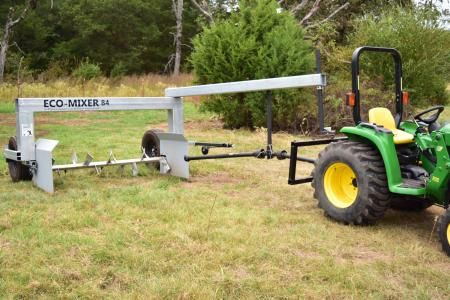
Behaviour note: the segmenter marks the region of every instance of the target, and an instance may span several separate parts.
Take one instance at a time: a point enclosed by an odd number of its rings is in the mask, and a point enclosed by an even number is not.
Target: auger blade
[[[116,159],[114,155],[112,150],[111,149],[109,153],[109,157],[107,163],[108,164],[110,164],[116,161]]]
[[[92,161],[93,161],[94,157],[88,153],[86,156],[85,160],[83,164],[85,165],[83,166],[89,166]]]
[[[74,164],[74,165],[78,163],[78,159],[77,155],[75,151],[72,152],[71,161],[72,159],[72,164]]]
[[[132,174],[132,176],[136,177],[138,175],[139,171],[137,164],[135,162],[131,164]]]

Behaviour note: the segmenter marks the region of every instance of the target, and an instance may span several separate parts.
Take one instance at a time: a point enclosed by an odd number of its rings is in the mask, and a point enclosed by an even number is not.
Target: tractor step
[[[400,187],[404,188],[408,188],[419,189],[424,188],[426,185],[424,181],[423,180],[415,179],[411,179],[403,178],[403,182],[401,186]]]

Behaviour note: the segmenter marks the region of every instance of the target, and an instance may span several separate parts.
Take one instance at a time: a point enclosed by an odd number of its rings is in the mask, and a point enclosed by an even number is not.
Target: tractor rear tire
[[[29,181],[32,179],[32,175],[29,166],[27,166],[18,161],[14,161],[12,160],[6,159],[8,166],[10,176],[13,182],[25,181]],[[11,150],[16,150],[18,149],[17,144],[16,137],[11,137],[9,140],[8,145],[8,149]]]
[[[141,147],[145,150],[145,154],[149,157],[156,157],[160,156],[160,141],[158,135],[157,137],[157,133],[162,133],[163,131],[159,129],[152,129],[147,131],[146,131],[143,136],[141,143]],[[146,165],[150,166],[155,166],[158,171],[160,166],[158,162],[154,163],[150,163]]]
[[[384,216],[385,211],[389,208],[389,193],[385,167],[382,159],[377,149],[370,145],[365,143],[350,141],[343,141],[330,144],[320,153],[314,167],[312,186],[315,190],[314,196],[318,201],[319,207],[323,209],[327,215],[336,220],[348,224],[363,225],[372,224]]]
[[[412,196],[400,195],[391,195],[390,206],[391,209],[401,211],[417,212],[422,211],[433,205],[433,201],[429,199],[425,199]]]
[[[442,246],[442,250],[449,256],[450,256],[450,209],[448,209],[440,216],[439,220],[438,229],[438,235]]]

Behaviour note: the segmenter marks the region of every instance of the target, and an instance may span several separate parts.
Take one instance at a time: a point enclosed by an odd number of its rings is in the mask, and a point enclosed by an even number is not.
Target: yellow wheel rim
[[[346,164],[341,162],[337,162],[330,165],[325,172],[324,179],[324,185],[325,193],[329,201],[335,206],[339,208],[346,208],[352,205],[356,200],[358,192],[357,182],[357,178],[352,168]]]
[[[450,245],[450,222],[447,226],[447,241]]]

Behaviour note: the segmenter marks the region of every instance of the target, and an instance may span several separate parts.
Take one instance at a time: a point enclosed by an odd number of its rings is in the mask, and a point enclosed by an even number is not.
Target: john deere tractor
[[[331,143],[320,153],[315,165],[312,177],[312,185],[315,190],[314,196],[318,199],[319,205],[329,216],[341,222],[358,225],[371,224],[381,218],[389,207],[398,209],[421,210],[434,204],[446,208],[445,213],[441,216],[438,228],[439,236],[444,251],[450,256],[450,209],[448,209],[450,197],[450,124],[441,126],[437,121],[444,108],[443,106],[436,106],[419,113],[409,120],[402,121],[403,108],[409,101],[409,94],[402,90],[402,66],[400,53],[394,48],[366,47],[355,49],[352,58],[352,92],[347,94],[347,104],[352,107],[355,126],[342,128],[340,132],[346,135],[347,139]],[[369,109],[368,121],[361,121],[360,106],[359,60],[361,54],[368,51],[391,54],[395,64],[395,116],[386,108],[380,107]]]

